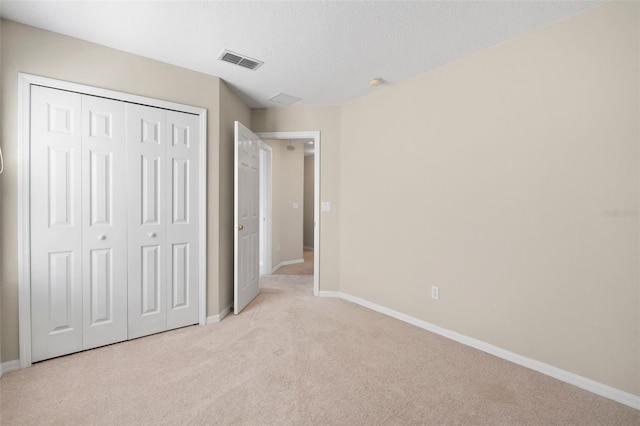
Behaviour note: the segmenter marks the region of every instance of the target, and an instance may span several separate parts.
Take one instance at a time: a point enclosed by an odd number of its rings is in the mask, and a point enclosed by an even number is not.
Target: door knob
[[[244,228],[245,227],[241,224],[239,225],[238,226],[238,230],[242,231]]]
[[[154,232],[152,232],[148,234],[148,236],[154,238],[152,237],[156,237],[156,233]]]
[[[105,240],[106,238],[106,236],[102,234],[101,234],[96,237],[100,240]]]

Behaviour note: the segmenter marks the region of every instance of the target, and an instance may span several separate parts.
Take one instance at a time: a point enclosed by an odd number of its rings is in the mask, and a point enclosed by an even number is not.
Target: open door
[[[234,199],[234,315],[239,313],[259,294],[259,188],[260,174],[259,137],[236,120],[235,125]]]

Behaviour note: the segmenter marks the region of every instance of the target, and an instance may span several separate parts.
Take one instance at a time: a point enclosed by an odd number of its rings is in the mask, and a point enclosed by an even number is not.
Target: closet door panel
[[[83,95],[82,100],[82,177],[83,197],[82,201],[83,219],[83,313],[84,317],[83,338],[83,349],[89,349],[127,339],[127,234],[126,214],[127,208],[126,187],[126,104],[118,101]]]
[[[30,147],[31,165],[30,223],[31,227],[31,268],[32,362],[82,350],[82,251],[81,170],[81,95],[74,93],[37,86],[33,86],[31,92],[31,143]]]
[[[166,225],[168,220],[166,192],[167,176],[168,172],[166,162],[166,111],[150,107],[128,104],[126,108],[128,126],[127,130],[128,150],[127,154],[128,228],[129,261],[128,268],[128,324],[129,338],[134,338],[166,330],[167,322],[167,283],[166,279],[167,249]]]
[[[198,159],[200,135],[199,116],[167,110],[167,133],[169,141],[167,145],[166,166],[168,171],[167,200],[167,245],[169,260],[166,265],[168,285],[167,304],[167,328],[170,329],[198,323],[199,297],[198,286],[199,276],[198,265],[199,253],[198,249],[199,205],[199,163]]]

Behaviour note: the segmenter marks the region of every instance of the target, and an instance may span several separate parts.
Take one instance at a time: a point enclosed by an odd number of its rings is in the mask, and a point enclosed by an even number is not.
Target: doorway
[[[313,249],[313,290],[315,297],[319,292],[320,260],[320,223],[319,219],[320,205],[320,132],[316,131],[308,132],[271,132],[257,133],[261,140],[275,141],[287,147],[292,146],[292,141],[303,142],[307,152],[313,151],[313,196],[312,247],[303,243],[303,247]],[[267,144],[262,144],[260,151],[261,172],[260,187],[261,197],[260,195],[261,225],[260,236],[261,240],[260,249],[260,275],[270,274],[273,263],[273,204],[272,200],[273,190],[273,169],[271,162],[273,151]],[[304,202],[302,198],[297,202],[293,202],[291,208],[301,208]],[[306,239],[308,245],[310,237]]]

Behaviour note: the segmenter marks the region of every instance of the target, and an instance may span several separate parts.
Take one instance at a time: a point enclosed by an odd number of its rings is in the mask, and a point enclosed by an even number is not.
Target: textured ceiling
[[[288,2],[150,1],[101,2],[87,1],[4,1],[0,12],[4,18],[67,35],[212,75],[222,77],[250,107],[271,107],[280,106],[266,100],[280,91],[303,99],[294,105],[318,105],[339,104],[370,92],[369,81],[376,76],[391,84],[565,18],[602,3],[602,1],[414,1],[359,1],[355,2],[317,1]],[[264,65],[254,72],[216,59],[225,48],[264,61]]]

